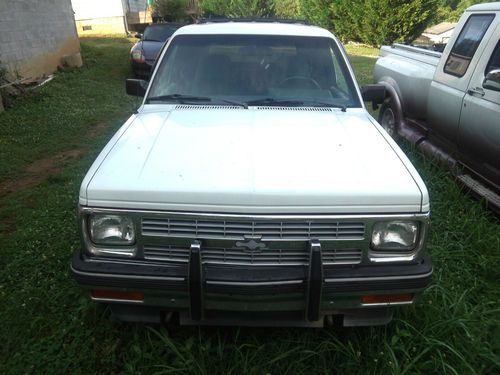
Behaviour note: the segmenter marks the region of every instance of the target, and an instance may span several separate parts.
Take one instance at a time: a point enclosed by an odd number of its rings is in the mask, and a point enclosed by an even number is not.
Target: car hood
[[[150,41],[144,40],[142,41],[141,42],[141,47],[146,60],[146,61],[150,62],[154,62],[156,59],[161,49],[165,42]]]
[[[132,116],[101,153],[84,180],[80,195],[80,204],[101,207],[194,211],[257,213],[302,213],[421,212],[423,199],[428,200],[424,184],[402,152],[364,110],[349,109],[346,113],[336,109],[318,108],[232,108],[228,107],[148,105],[139,114]]]

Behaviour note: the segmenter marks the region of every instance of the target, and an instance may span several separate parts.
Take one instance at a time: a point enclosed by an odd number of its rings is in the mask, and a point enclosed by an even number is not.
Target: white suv
[[[432,270],[430,259],[422,255],[428,225],[430,200],[424,183],[406,156],[367,111],[342,45],[329,31],[303,23],[247,21],[206,22],[179,28],[162,51],[149,84],[139,80],[127,80],[127,92],[145,97],[141,106],[108,143],[86,175],[80,190],[79,207],[83,249],[73,255],[72,270],[78,282],[98,301],[109,303],[115,315],[124,320],[151,321],[178,316],[183,324],[291,325],[318,326],[333,315],[343,315],[345,325],[371,325],[388,323],[392,315],[391,305],[411,304],[430,282]],[[385,93],[377,85],[364,89],[365,100],[382,101]]]

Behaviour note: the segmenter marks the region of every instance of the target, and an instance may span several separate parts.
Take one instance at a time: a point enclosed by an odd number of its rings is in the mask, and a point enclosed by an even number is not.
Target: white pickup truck
[[[183,324],[291,325],[319,326],[335,315],[343,316],[345,326],[386,324],[391,318],[392,306],[412,304],[431,281],[432,267],[430,258],[424,255],[430,209],[427,187],[403,152],[367,111],[347,58],[339,41],[327,30],[295,22],[232,21],[224,22],[211,21],[179,28],[161,53],[149,84],[140,80],[127,80],[127,93],[145,97],[142,104],[105,147],[82,182],[79,199],[82,249],[74,254],[71,268],[75,278],[96,301],[107,303],[118,318],[136,321],[158,321],[178,316]],[[381,86],[367,86],[362,93],[366,100],[383,100],[385,93]]]
[[[475,5],[467,9],[458,24],[443,53],[398,44],[382,47],[374,71],[375,82],[386,85],[387,99],[380,110],[379,123],[392,135],[399,135],[409,140],[425,153],[435,156],[450,166],[461,182],[470,187],[472,191],[485,198],[492,208],[500,212],[500,23],[500,2]]]

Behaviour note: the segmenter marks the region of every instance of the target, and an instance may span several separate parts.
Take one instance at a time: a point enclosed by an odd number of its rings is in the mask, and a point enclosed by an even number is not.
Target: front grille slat
[[[309,261],[309,253],[305,248],[296,250],[288,249],[278,249],[264,250],[260,252],[245,252],[244,250],[220,248],[202,248],[201,250],[202,262],[208,264],[226,264],[249,265],[307,265]],[[189,249],[185,248],[176,248],[172,246],[152,246],[146,245],[144,248],[144,258],[147,260],[178,263],[179,262],[187,263],[189,260]],[[321,251],[324,265],[347,264],[357,264],[361,262],[362,255],[362,251],[358,249],[329,249]]]
[[[294,240],[325,239],[341,239],[364,240],[365,224],[361,222],[319,221],[306,221],[302,222],[292,221],[226,221],[222,219],[200,220],[193,219],[155,218],[142,218],[142,234],[146,236],[175,237],[189,237],[195,239],[211,238],[226,239],[243,239],[247,236],[257,237],[263,240],[285,240],[290,239]]]

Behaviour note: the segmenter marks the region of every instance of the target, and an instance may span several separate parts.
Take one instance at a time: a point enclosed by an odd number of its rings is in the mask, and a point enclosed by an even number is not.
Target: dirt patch
[[[74,149],[61,152],[46,158],[38,160],[26,167],[25,170],[24,176],[16,180],[7,181],[0,183],[0,197],[16,192],[31,188],[46,180],[50,176],[60,173],[66,161],[79,159],[83,153],[83,150],[79,149]]]

